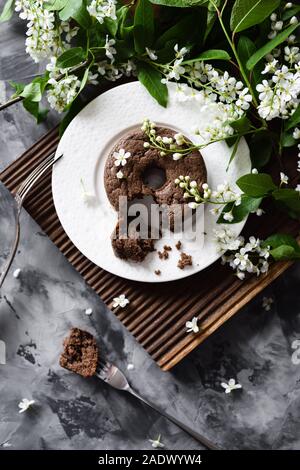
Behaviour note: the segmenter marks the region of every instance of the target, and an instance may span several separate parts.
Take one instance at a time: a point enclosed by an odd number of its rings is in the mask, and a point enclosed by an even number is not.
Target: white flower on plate
[[[106,56],[112,61],[110,62],[114,62],[114,56],[116,53],[117,52],[115,48],[113,47],[116,43],[117,42],[113,39],[109,39],[107,34],[106,36],[106,41],[104,47]]]
[[[124,175],[122,171],[120,170],[116,173],[116,177],[119,179],[123,179],[124,177]]]
[[[274,303],[274,299],[271,297],[263,297],[263,299],[262,306],[265,311],[270,311],[271,309],[272,304]]]
[[[95,196],[91,193],[87,192],[86,190],[82,179],[80,179],[80,181],[82,189],[82,197],[85,204],[90,205],[94,204],[95,202]]]
[[[281,184],[288,184],[289,179],[287,175],[286,175],[282,172],[280,172],[280,180]]]
[[[238,383],[236,383],[235,379],[229,379],[228,383],[224,382],[221,383],[221,386],[225,389],[225,393],[227,394],[232,392],[232,390],[237,389],[241,389],[242,387],[242,385]]]
[[[158,56],[157,58],[156,51],[151,49],[147,47],[146,48],[146,52],[150,59],[154,61],[157,60]]]
[[[126,307],[127,304],[129,304],[129,300],[126,298],[124,294],[121,294],[120,296],[113,298],[114,303],[112,304],[113,308],[119,307],[123,308]]]
[[[19,409],[19,413],[22,413],[28,410],[35,402],[34,400],[28,400],[27,398],[23,398],[19,404],[18,405]]]
[[[160,438],[161,440],[161,435],[159,435],[156,440],[149,439],[149,441],[151,444],[153,448],[162,448],[166,446],[161,442]]]
[[[115,159],[115,163],[114,161],[115,166],[125,166],[127,162],[127,160],[131,155],[131,153],[130,152],[126,152],[126,150],[122,148],[118,151],[114,152],[113,155]]]
[[[197,333],[199,332],[198,321],[197,317],[192,317],[194,318],[190,321],[187,321],[185,325],[187,333],[194,332],[192,333]]]

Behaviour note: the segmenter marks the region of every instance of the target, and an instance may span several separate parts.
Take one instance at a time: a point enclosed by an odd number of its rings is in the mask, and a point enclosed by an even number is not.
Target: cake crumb
[[[169,258],[169,252],[173,249],[170,246],[166,245],[164,245],[163,250],[162,252],[158,251],[158,255],[160,259],[164,259],[165,260]]]
[[[159,270],[155,270],[154,273],[159,276],[161,273],[162,272],[158,269]]]
[[[182,246],[182,242],[179,240],[176,244],[175,246],[177,250],[180,250]]]
[[[188,255],[187,254],[182,252],[180,256],[180,258],[177,265],[178,268],[183,269],[187,266],[192,266],[192,256]]]
[[[172,247],[167,245],[164,245],[164,251],[172,251]]]

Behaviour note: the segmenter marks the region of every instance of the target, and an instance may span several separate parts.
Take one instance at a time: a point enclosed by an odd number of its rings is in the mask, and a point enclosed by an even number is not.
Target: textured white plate
[[[150,253],[142,263],[127,262],[116,257],[113,252],[110,238],[117,221],[117,214],[108,201],[103,183],[103,172],[106,159],[109,151],[122,134],[140,125],[145,116],[155,122],[178,130],[194,141],[195,137],[190,133],[194,125],[205,126],[214,118],[207,110],[203,112],[197,103],[177,103],[175,96],[175,85],[169,85],[169,103],[167,108],[160,107],[138,81],[116,87],[98,97],[83,109],[70,124],[61,140],[56,155],[64,154],[63,158],[54,166],[52,183],[55,208],[65,231],[80,251],[95,264],[112,273],[129,279],[147,282],[158,282],[176,280],[201,271],[219,258],[213,239],[213,229],[217,226],[216,217],[211,214],[208,208],[205,209],[205,230],[206,234],[203,246],[195,241],[183,241],[183,251],[193,256],[193,266],[182,270],[176,268],[180,253],[174,247],[176,241],[163,238],[155,243],[158,251],[166,244],[173,246],[168,260],[160,260],[156,252]],[[224,142],[212,144],[202,152],[207,168],[209,185],[214,188],[226,180],[233,183],[243,174],[250,172],[251,167],[248,146],[242,138],[234,160],[226,173],[231,151]],[[81,178],[87,192],[95,195],[95,203],[88,204],[84,201],[82,187],[80,183]],[[244,222],[233,226],[237,234],[242,230]],[[154,275],[157,269],[161,270],[161,276]]]

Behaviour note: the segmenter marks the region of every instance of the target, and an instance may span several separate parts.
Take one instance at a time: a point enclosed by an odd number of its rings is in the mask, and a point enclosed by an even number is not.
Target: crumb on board
[[[180,258],[177,265],[178,268],[183,269],[187,266],[192,266],[192,256],[188,255],[187,254],[182,252],[180,256]]]
[[[154,273],[159,276],[161,273],[162,272],[158,269],[159,270],[155,270]]]
[[[182,242],[179,240],[176,244],[175,246],[177,250],[180,250],[182,246]]]

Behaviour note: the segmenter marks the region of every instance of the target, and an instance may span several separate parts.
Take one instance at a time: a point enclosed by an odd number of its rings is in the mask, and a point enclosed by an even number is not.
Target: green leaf
[[[244,220],[250,213],[255,212],[259,208],[263,198],[256,198],[245,195],[243,195],[241,199],[241,204],[237,206],[231,203],[226,205],[221,214],[217,222],[219,223],[230,224],[238,223]],[[223,215],[227,212],[232,212],[234,218],[231,222],[225,220]]]
[[[259,169],[266,165],[269,161],[271,157],[272,153],[272,140],[268,131],[261,131],[253,135],[249,143],[250,153],[252,163],[253,167]]]
[[[118,30],[118,22],[109,17],[107,17],[104,19],[104,23],[111,36],[115,37]]]
[[[283,132],[281,138],[281,143],[282,147],[286,148],[294,146],[296,144],[296,140],[294,139],[292,134],[288,132]]]
[[[49,111],[48,109],[40,108],[40,104],[37,102],[32,101],[29,99],[24,99],[23,101],[23,105],[26,110],[36,118],[36,120],[37,124],[38,124],[44,120],[46,116]]]
[[[248,119],[246,115],[244,115],[244,116],[237,120],[229,123],[230,125],[236,132],[237,133],[242,135],[246,133],[251,127],[251,123],[249,119]]]
[[[21,94],[24,89],[26,85],[25,84],[12,81],[9,81],[10,86],[15,90],[14,97],[15,97]]]
[[[14,6],[15,0],[7,0],[3,8],[2,12],[0,16],[0,23],[3,22],[7,21],[12,17],[14,10]]]
[[[286,188],[288,189],[279,188],[272,193],[274,200],[279,204],[282,209],[286,210],[291,217],[296,218],[300,218],[300,194],[297,190]]]
[[[251,56],[246,65],[248,70],[252,70],[257,63],[269,53],[287,39],[298,26],[299,28],[299,24],[295,24],[290,26],[283,31],[278,34],[275,38],[268,42],[256,52]]]
[[[49,10],[50,11],[58,11],[64,8],[69,1],[70,0],[49,0],[45,5],[45,9]]]
[[[230,166],[230,165],[235,157],[240,141],[241,137],[238,137],[235,142],[231,154],[226,170],[227,172],[228,170]]]
[[[149,0],[154,4],[172,7],[186,8],[194,6],[199,6],[203,5],[208,2],[206,1],[208,0]]]
[[[292,246],[286,245],[282,245],[270,251],[271,256],[273,257],[275,261],[286,260],[291,260],[300,259],[300,252],[295,251],[295,250]]]
[[[254,43],[251,39],[246,36],[241,36],[238,43],[237,50],[240,60],[245,70],[247,62],[252,55],[256,52],[256,47]],[[261,75],[262,67],[256,66],[252,72],[246,70],[248,76],[250,81],[254,82],[255,86],[256,85],[261,82]]]
[[[36,82],[29,83],[31,84],[26,85],[24,89],[20,95],[21,96],[26,99],[28,99],[28,101],[37,102],[41,101],[42,97],[41,84]]]
[[[57,60],[57,67],[61,69],[66,69],[74,66],[77,65],[83,61],[84,61],[85,57],[85,53],[82,47],[75,47],[77,48],[73,48],[69,49],[60,55]]]
[[[297,108],[295,111],[292,115],[285,123],[285,130],[289,130],[294,127],[298,125],[300,122],[300,106],[299,104]]]
[[[154,19],[153,8],[149,0],[139,0],[138,4],[135,11],[134,22],[134,36],[135,48],[138,53],[144,53],[145,47],[149,47],[152,45],[154,36]]]
[[[65,6],[60,12],[59,14],[59,18],[64,21],[65,21],[73,17],[76,13],[82,6],[83,0],[68,0]]]
[[[223,50],[211,49],[200,54],[200,55],[193,59],[184,61],[183,64],[188,64],[192,63],[196,61],[220,60],[228,61],[230,60],[230,56],[227,52]]]
[[[186,43],[190,38],[194,37],[196,31],[195,30],[196,21],[198,21],[198,17],[195,18],[195,12],[194,14],[186,16],[182,18],[174,25],[162,33],[162,35],[156,40],[155,45],[156,50],[161,48],[165,46],[167,42],[173,40],[177,43]],[[173,55],[174,57],[174,50]]]
[[[81,27],[85,29],[89,29],[92,25],[92,19],[87,10],[86,6],[86,2],[83,2],[81,6],[76,9],[72,14],[71,16]]]
[[[232,9],[230,24],[231,30],[235,32],[240,32],[264,21],[274,10],[278,8],[280,4],[280,0],[236,0],[236,1]]]
[[[165,84],[162,84],[161,81],[162,76],[159,72],[148,64],[144,63],[140,63],[138,67],[138,77],[139,81],[143,84],[152,96],[156,99],[158,103],[164,107],[168,106],[167,105],[168,97],[168,90]]]
[[[263,197],[267,195],[272,191],[276,190],[277,188],[272,179],[270,175],[265,173],[258,174],[249,174],[245,175],[240,178],[236,182],[239,187],[246,195],[254,197]]]
[[[290,246],[300,253],[300,247],[298,243],[291,235],[285,234],[279,234],[281,233],[272,235],[265,240],[263,244],[265,246],[269,246],[274,249],[279,247],[282,245],[286,245]]]

